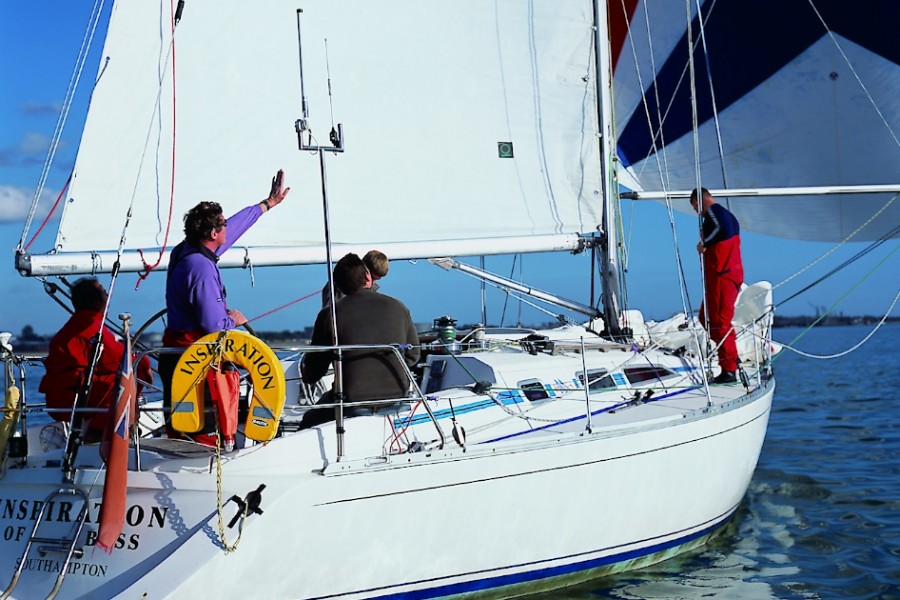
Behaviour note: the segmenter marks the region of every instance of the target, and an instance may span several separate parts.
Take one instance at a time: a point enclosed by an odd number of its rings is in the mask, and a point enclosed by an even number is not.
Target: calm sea
[[[649,599],[859,599],[900,600],[900,369],[900,355],[895,344],[900,336],[900,324],[886,325],[857,350],[845,356],[828,360],[806,358],[786,350],[775,361],[777,388],[767,437],[750,490],[730,528],[701,550],[637,572],[601,579],[579,587],[533,597],[542,599],[581,600],[604,598]],[[793,344],[801,350],[818,355],[841,353],[860,342],[873,328],[868,326],[815,328]],[[803,329],[775,329],[775,340],[789,344]]]
[[[900,324],[886,325],[857,350],[839,358],[820,360],[803,357],[786,349],[775,361],[777,388],[767,437],[749,493],[730,527],[701,550],[637,572],[601,579],[578,587],[531,597],[535,600],[595,600],[599,598],[650,599],[830,599],[834,598],[900,600],[900,369],[900,355],[895,344],[900,335]],[[858,344],[873,328],[868,326],[816,328],[794,341],[804,330],[791,328],[775,329],[775,340],[816,355],[838,354]],[[40,374],[27,383],[35,390]]]

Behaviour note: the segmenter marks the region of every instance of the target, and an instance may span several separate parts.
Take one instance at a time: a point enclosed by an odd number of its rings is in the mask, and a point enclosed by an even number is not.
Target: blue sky
[[[14,251],[21,236],[26,214],[37,184],[88,19],[91,3],[54,0],[0,3],[0,79],[3,83],[0,106],[0,235],[4,252],[0,260],[0,329],[17,333],[28,323],[41,333],[52,333],[66,321],[67,314],[44,293],[41,282],[19,276],[14,269]],[[663,319],[682,309],[666,209],[657,203],[627,203],[624,209],[626,237],[629,249],[628,296],[630,307],[642,310],[648,319]],[[896,239],[808,293],[780,307],[780,315],[812,314],[816,307],[832,307],[845,314],[883,315],[895,296],[900,278],[900,253],[892,254],[900,243]],[[481,321],[481,286],[466,275],[446,272],[428,264],[393,261],[390,274],[383,282],[383,291],[402,299],[409,307],[416,322],[427,322],[446,314],[465,322]],[[225,272],[230,305],[242,310],[251,319],[320,289],[326,277],[323,266],[255,269],[253,288],[248,271]],[[831,248],[831,244],[797,242],[746,233],[742,235],[746,281],[768,280],[777,285]],[[584,303],[590,303],[590,257],[564,254],[525,256],[522,271],[526,283]],[[81,93],[74,103],[29,236],[33,236],[73,167],[86,110],[86,84],[94,77],[105,27],[100,27],[82,81]],[[111,313],[130,311],[138,324],[164,306],[163,273],[159,271],[135,291],[136,274],[123,274],[117,283]],[[676,225],[693,307],[700,303],[699,265],[694,252],[696,223],[690,216],[676,214]],[[260,330],[298,329],[311,324],[320,305],[314,297],[252,323]],[[816,279],[866,246],[854,243],[839,250],[822,263],[776,290],[776,303]],[[506,306],[504,324],[514,323],[520,316],[525,324],[551,320],[548,315],[510,301]],[[503,313],[505,295],[488,288],[488,321],[497,325]],[[509,276],[512,257],[487,257],[487,269]],[[40,253],[53,246],[54,220],[29,250]],[[109,275],[102,275],[100,280],[109,287]]]

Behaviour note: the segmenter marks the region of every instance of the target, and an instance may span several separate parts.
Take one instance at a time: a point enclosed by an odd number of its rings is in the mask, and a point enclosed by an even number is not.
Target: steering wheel
[[[164,308],[159,311],[149,318],[146,322],[141,325],[133,336],[132,335],[133,344],[137,345],[139,338],[150,325],[166,314],[167,310]],[[247,332],[256,337],[259,337],[249,322],[245,322],[242,326]]]

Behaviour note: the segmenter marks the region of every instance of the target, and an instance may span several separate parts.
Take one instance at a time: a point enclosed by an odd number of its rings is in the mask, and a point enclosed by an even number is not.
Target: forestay
[[[187,3],[172,45],[170,2],[117,3],[112,14],[100,70],[53,255],[31,257],[34,273],[73,272],[72,256],[91,256],[91,269],[108,271],[116,248],[129,204],[133,202],[123,270],[139,269],[135,249],[152,252],[163,245],[172,196],[170,247],[181,238],[181,216],[200,200],[218,200],[228,214],[263,198],[275,169],[284,168],[293,193],[261,226],[247,233],[220,264],[295,264],[325,261],[319,161],[299,152],[294,124],[301,114],[297,8],[301,8],[302,57],[313,135],[324,146],[333,123],[343,123],[347,152],[325,159],[333,243],[358,249],[382,248],[394,258],[501,253],[572,248],[581,232],[594,232],[600,221],[598,132],[590,1],[490,3],[476,0],[449,3],[436,0],[268,0],[264,2],[193,0]],[[506,143],[512,143],[511,158],[502,156]],[[334,120],[328,94],[330,72]]]
[[[759,188],[880,184],[900,184],[900,46],[896,43],[900,18],[900,4],[891,0],[854,3],[841,0],[765,0],[761,2],[706,1],[691,4],[690,37],[694,41],[701,180],[706,188]],[[627,170],[621,181],[639,190],[689,190],[697,185],[688,60],[688,19],[684,2],[610,1],[615,73],[616,116],[620,159]],[[746,230],[797,239],[835,241],[844,239],[892,199],[895,194],[742,198],[729,202]],[[887,234],[900,235],[900,197],[854,237],[854,241],[878,239]],[[724,160],[720,162],[714,105],[717,110]],[[703,38],[697,14],[698,3],[705,21]],[[686,201],[678,205],[689,212]]]

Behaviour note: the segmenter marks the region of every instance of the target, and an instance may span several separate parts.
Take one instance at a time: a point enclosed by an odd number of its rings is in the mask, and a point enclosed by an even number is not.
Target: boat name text
[[[45,503],[39,500],[0,498],[0,521],[36,521]],[[165,527],[168,507],[151,506],[147,507],[134,503],[126,509],[125,524],[131,528],[142,527],[150,529]],[[79,517],[80,507],[69,501],[50,501],[47,505],[43,518],[46,523],[54,522],[69,523],[76,521]],[[20,541],[27,538],[32,526],[7,524],[0,531],[3,541]],[[134,550],[140,546],[140,533],[120,534],[115,546],[118,549]],[[93,524],[98,522],[102,502],[96,501],[89,505],[84,524]],[[88,528],[85,546],[92,546],[96,543],[97,531]],[[28,566],[28,570],[48,570],[47,565],[39,566],[35,565]]]
[[[254,347],[245,342],[235,349],[235,340],[226,337],[224,341],[224,352],[247,369],[256,371],[262,382],[262,389],[271,389],[274,384],[273,367],[265,360],[265,356]],[[206,345],[199,344],[188,349],[181,365],[180,371],[192,377],[195,373],[195,367],[203,367],[214,354]],[[246,360],[241,362],[236,355],[242,355]]]
[[[108,569],[108,565],[103,565],[91,563],[74,561],[70,562],[66,571],[68,575],[81,575],[95,577],[105,577]],[[62,567],[62,561],[40,558],[27,558],[23,570],[26,571],[39,571],[53,573],[59,573]],[[21,562],[21,557],[16,562],[16,569]]]

